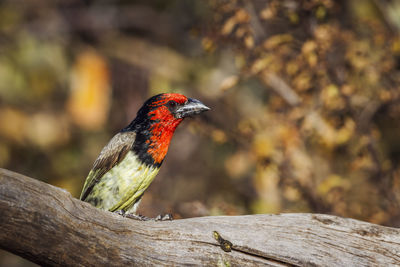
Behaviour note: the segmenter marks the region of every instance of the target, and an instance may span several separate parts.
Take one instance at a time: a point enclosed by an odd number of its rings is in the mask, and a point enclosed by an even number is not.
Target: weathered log
[[[263,265],[272,266],[384,266],[400,265],[400,229],[385,227],[356,220],[321,214],[295,214],[204,217],[161,222],[148,221],[144,222],[128,219],[116,214],[99,210],[74,198],[64,190],[19,174],[0,168],[0,248],[14,253],[41,265],[74,266],[172,265],[243,266]],[[225,252],[212,234],[216,230],[222,237],[233,244],[231,252]]]

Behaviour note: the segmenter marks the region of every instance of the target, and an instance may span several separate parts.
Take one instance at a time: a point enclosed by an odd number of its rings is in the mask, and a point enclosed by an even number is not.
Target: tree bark
[[[102,211],[74,198],[64,190],[19,174],[0,168],[0,247],[41,265],[56,266],[131,266],[162,265],[251,266],[256,265],[279,266],[379,266],[400,265],[400,229],[385,227],[356,220],[321,214],[294,214],[203,217],[161,222],[132,220],[113,213]],[[225,252],[214,237],[213,231],[217,231],[222,237],[232,243],[232,252]]]

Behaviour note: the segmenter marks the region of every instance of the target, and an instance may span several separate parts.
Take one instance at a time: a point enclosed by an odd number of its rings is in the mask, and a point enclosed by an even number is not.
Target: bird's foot
[[[172,214],[168,214],[162,215],[161,214],[159,215],[155,218],[153,219],[156,221],[172,221],[173,219],[173,218]]]
[[[116,210],[118,211],[114,211],[113,213],[123,216],[125,216],[125,211],[123,210]]]
[[[142,221],[149,221],[153,219],[148,217],[147,217],[143,215],[130,213],[127,213],[123,216],[130,219],[132,219]]]
[[[114,211],[114,213],[122,216],[126,218],[142,221],[148,221],[152,220],[157,221],[172,221],[173,219],[172,215],[170,214],[161,215],[161,214],[154,218],[150,218],[143,215],[131,213],[127,213],[123,210],[116,210],[118,211]]]
[[[126,218],[138,220],[143,221],[148,221],[153,219],[151,218],[149,218],[143,215],[136,214],[132,213],[127,213],[123,210],[118,210],[113,212],[113,213],[120,215]]]
[[[137,220],[144,221],[151,221],[149,220],[158,221],[169,221],[173,220],[173,219],[171,214],[162,215],[158,215],[158,216],[154,218],[150,218],[143,215],[138,214],[134,214],[130,213],[132,214],[125,214],[124,217]]]

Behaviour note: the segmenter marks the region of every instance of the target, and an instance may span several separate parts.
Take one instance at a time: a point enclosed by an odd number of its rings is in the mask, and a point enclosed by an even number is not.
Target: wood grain
[[[204,217],[161,222],[144,222],[128,219],[112,213],[99,210],[86,203],[74,198],[64,190],[7,170],[0,169],[0,248],[4,249],[41,265],[50,266],[145,266],[150,265],[179,266],[183,265],[228,266],[385,266],[400,265],[400,230],[350,219],[318,214],[294,214]],[[223,238],[228,240],[234,245],[231,252],[223,251],[213,236],[213,231],[217,231]]]

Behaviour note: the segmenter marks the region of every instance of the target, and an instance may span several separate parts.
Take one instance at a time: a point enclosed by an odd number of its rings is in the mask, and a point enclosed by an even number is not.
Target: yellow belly
[[[135,213],[141,197],[153,180],[159,171],[159,168],[142,164],[137,157],[132,151],[129,151],[124,159],[117,165],[107,172],[93,188],[91,192],[86,199],[95,206],[100,209],[112,211],[123,210],[126,212]]]

